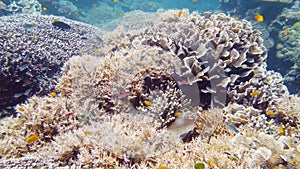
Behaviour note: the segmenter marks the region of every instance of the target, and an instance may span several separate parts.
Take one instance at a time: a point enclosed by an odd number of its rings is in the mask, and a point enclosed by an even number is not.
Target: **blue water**
[[[60,0],[56,1],[52,0],[42,0],[38,1],[42,4],[42,6],[48,9],[42,13],[47,14],[62,15],[76,20],[80,20],[80,15],[86,15],[90,11],[96,8],[101,8],[101,5],[105,4],[109,6],[115,10],[108,12],[104,10],[102,12],[109,16],[115,14],[118,16],[120,10],[124,13],[129,12],[135,10],[139,10],[147,12],[155,12],[159,9],[181,9],[186,8],[192,11],[197,11],[201,12],[208,11],[212,11],[216,10],[219,5],[219,0],[199,0],[194,2],[191,0],[158,0],[153,1],[141,0],[114,0],[118,2],[114,2],[113,0],[68,0],[70,1]],[[76,11],[74,7],[78,7]],[[114,17],[110,19],[115,19]]]

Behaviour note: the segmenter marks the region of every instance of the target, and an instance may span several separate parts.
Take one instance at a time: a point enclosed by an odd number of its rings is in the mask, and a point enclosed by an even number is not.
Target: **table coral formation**
[[[19,14],[18,15],[4,16],[0,18],[1,28],[0,33],[1,39],[0,41],[1,49],[0,53],[1,57],[0,90],[1,94],[0,101],[0,108],[2,113],[9,111],[11,112],[12,107],[19,103],[23,102],[27,98],[35,94],[46,94],[53,90],[59,75],[59,71],[61,67],[70,57],[84,53],[94,53],[94,50],[101,47],[101,38],[103,32],[89,25],[66,19],[62,17],[20,14]],[[10,109],[4,109],[10,107]]]
[[[117,29],[104,35],[102,45],[95,53],[87,53],[87,55],[72,57],[64,63],[56,89],[58,93],[55,95],[30,97],[28,101],[14,108],[19,112],[17,117],[7,117],[0,121],[1,132],[0,149],[2,156],[0,164],[10,167],[62,167],[67,166],[87,168],[155,168],[166,165],[170,168],[191,168],[200,163],[207,167],[230,168],[297,168],[300,164],[299,130],[300,118],[299,97],[291,96],[282,82],[282,78],[277,72],[265,70],[267,53],[260,36],[260,32],[251,28],[251,24],[246,21],[237,21],[223,14],[206,13],[202,16],[196,12],[190,13],[186,10],[159,11],[155,21],[136,26],[134,30],[127,29],[121,23]],[[190,103],[196,94],[196,106]],[[189,91],[182,90],[185,86]],[[139,13],[144,16],[149,13]]]

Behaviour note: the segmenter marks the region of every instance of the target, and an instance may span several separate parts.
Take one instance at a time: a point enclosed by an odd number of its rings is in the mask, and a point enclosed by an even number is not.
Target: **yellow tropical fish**
[[[57,94],[55,92],[51,92],[48,94],[52,97],[55,97]]]
[[[86,135],[91,135],[94,134],[90,131],[84,131],[82,132]]]
[[[145,100],[144,103],[144,105],[148,106],[152,106],[152,103],[149,101]]]
[[[164,166],[160,166],[155,169],[171,169],[168,167]]]
[[[100,49],[96,48],[94,48],[94,52],[97,53],[101,52],[100,51]]]
[[[10,38],[12,36],[12,32],[10,32],[7,34],[7,38]]]
[[[178,117],[182,115],[182,113],[180,112],[175,112],[174,117]]]
[[[215,166],[212,160],[209,160],[209,165],[211,168],[215,168],[213,167]]]
[[[258,91],[252,91],[250,94],[250,96],[254,97],[259,95],[261,93]]]
[[[281,123],[279,127],[278,128],[279,133],[280,131],[280,134],[285,134],[285,130],[282,124]]]
[[[275,115],[275,112],[271,111],[272,110],[267,110],[266,113],[268,115]]]
[[[34,38],[35,41],[38,41],[39,38],[40,37],[36,35]]]
[[[19,112],[23,112],[24,110],[25,109],[19,106],[17,108],[18,113]]]
[[[178,13],[178,17],[180,17],[183,13],[183,11],[179,11]]]
[[[40,137],[36,134],[35,134],[33,135],[32,135],[26,138],[25,141],[29,144],[36,142],[39,138]]]
[[[260,14],[256,14],[254,17],[257,22],[263,22],[264,21],[264,17],[261,15]]]
[[[58,18],[54,18],[53,23],[54,21],[54,23],[59,21],[59,19]]]

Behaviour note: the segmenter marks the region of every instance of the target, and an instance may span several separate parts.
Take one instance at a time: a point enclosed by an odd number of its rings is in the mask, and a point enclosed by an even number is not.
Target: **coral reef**
[[[6,10],[7,10],[11,12],[15,12],[31,14],[40,14],[42,11],[42,7],[40,3],[36,0],[21,0],[17,1],[19,2],[13,1],[7,6]]]
[[[0,34],[1,38],[0,43],[1,66],[0,81],[1,79],[0,90],[1,94],[0,99],[0,109],[3,114],[9,114],[13,106],[24,101],[27,98],[35,94],[46,94],[53,90],[59,75],[60,68],[70,57],[84,53],[95,53],[95,49],[101,48],[101,37],[104,32],[91,26],[61,17],[23,14],[18,14],[11,16],[4,16],[0,18],[1,27]]]
[[[299,91],[297,87],[300,83],[299,70],[300,63],[299,58],[300,57],[299,52],[299,38],[300,40],[299,25],[300,21],[299,12],[300,7],[299,2],[295,1],[292,7],[284,9],[281,14],[277,16],[277,17],[268,27],[268,29],[278,36],[278,41],[276,47],[277,51],[273,54],[277,57],[273,58],[276,62],[274,63],[280,63],[280,66],[274,67],[274,69],[283,74],[285,83],[288,87],[291,93],[299,94]]]
[[[221,14],[216,16],[208,12],[202,19],[196,12],[189,15],[187,11],[182,11],[169,11],[164,15],[151,27],[142,32],[135,31],[132,33],[126,33],[131,36],[126,38],[130,41],[134,41],[134,44],[139,44],[149,46],[156,46],[182,60],[182,64],[184,67],[181,71],[180,77],[184,78],[191,84],[198,84],[200,104],[204,109],[210,108],[211,104],[222,106],[227,105],[226,96],[226,91],[237,85],[247,81],[254,76],[256,69],[265,68],[266,49],[263,45],[259,30],[252,30],[250,25],[247,21],[240,22]],[[127,48],[131,44],[127,41],[128,44],[114,44],[115,42],[110,40],[107,45],[105,39],[104,44],[107,46],[112,46],[110,50],[120,50],[120,48]]]
[[[81,56],[74,56],[64,63],[56,88],[57,94],[30,97],[28,101],[15,107],[18,112],[17,117],[6,117],[0,121],[1,132],[0,149],[1,154],[0,165],[11,167],[47,167],[116,168],[158,168],[164,166],[171,168],[191,168],[200,163],[209,168],[297,168],[300,164],[299,130],[300,118],[299,97],[291,96],[282,82],[282,77],[276,72],[266,70],[266,51],[258,30],[252,30],[250,22],[244,21],[237,21],[223,14],[206,13],[202,17],[196,12],[190,13],[186,10],[159,11],[155,21],[140,24],[136,23],[136,29],[130,30],[122,23],[114,31],[108,32],[102,38],[102,46],[96,52]],[[196,95],[196,105],[192,104]],[[137,17],[133,14],[128,16]]]

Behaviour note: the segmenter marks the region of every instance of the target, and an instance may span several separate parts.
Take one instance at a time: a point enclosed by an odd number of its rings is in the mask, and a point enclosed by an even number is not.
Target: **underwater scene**
[[[300,167],[300,0],[1,0],[0,2],[0,168],[88,168],[121,169],[244,169],[250,168],[275,169],[296,169]]]

